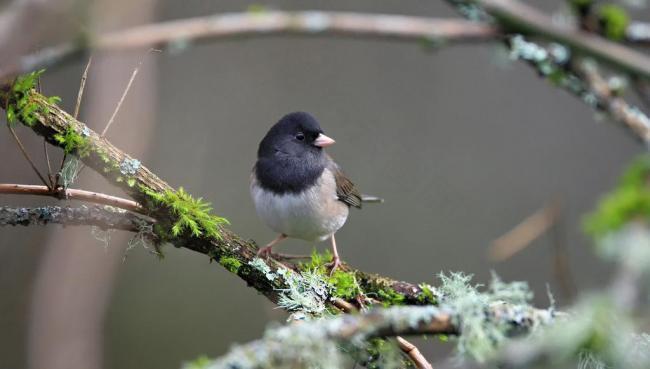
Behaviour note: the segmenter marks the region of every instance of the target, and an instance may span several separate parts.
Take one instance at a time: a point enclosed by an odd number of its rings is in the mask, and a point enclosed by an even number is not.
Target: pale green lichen
[[[272,282],[276,279],[277,275],[273,272],[268,264],[262,259],[258,257],[257,257],[247,263],[256,270],[264,275],[266,279]]]
[[[479,362],[484,362],[492,358],[510,335],[518,331],[533,331],[539,327],[551,323],[555,314],[553,310],[536,310],[529,304],[532,294],[524,282],[503,283],[495,274],[486,291],[480,291],[480,285],[471,285],[471,275],[453,272],[448,274],[441,273],[439,277],[442,284],[436,289],[439,308],[451,312],[454,323],[462,333],[457,339],[457,350],[460,355],[469,357]]]
[[[301,312],[313,316],[321,316],[327,312],[327,304],[331,295],[331,287],[327,280],[320,273],[313,271],[306,271],[298,274],[282,267],[278,272],[279,275],[282,269],[282,274],[286,287],[277,290],[280,294],[277,306],[291,312]]]

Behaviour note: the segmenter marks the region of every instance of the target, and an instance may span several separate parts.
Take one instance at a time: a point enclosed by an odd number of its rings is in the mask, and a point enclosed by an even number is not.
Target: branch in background
[[[643,54],[632,49],[576,29],[558,25],[547,15],[523,3],[513,0],[479,0],[475,2],[462,0],[446,0],[454,5],[469,3],[474,4],[496,19],[494,20],[507,32],[519,33],[533,37],[538,37],[565,45],[571,48],[574,52],[594,58],[630,75],[648,80],[650,76],[650,59]]]
[[[607,81],[602,76],[594,63],[582,60],[573,64],[576,71],[586,82],[590,91],[593,93],[599,102],[599,107],[610,115],[615,120],[622,122],[638,136],[642,138],[646,143],[650,142],[650,119],[638,108],[628,103],[614,92]]]
[[[107,205],[140,213],[144,211],[141,205],[134,201],[105,194],[76,189],[58,189],[53,191],[46,186],[36,185],[10,184],[0,184],[0,194],[32,195],[47,196],[62,199],[71,199],[84,201],[92,203]]]
[[[255,13],[228,13],[146,25],[100,35],[88,44],[65,43],[61,45],[45,48],[34,54],[22,57],[19,63],[12,65],[0,65],[0,82],[12,76],[47,67],[72,59],[89,49],[113,51],[119,50],[157,48],[182,48],[193,42],[254,35],[291,34],[316,35],[334,35],[344,37],[362,37],[384,39],[398,39],[416,42],[428,41],[437,42],[478,42],[492,40],[502,35],[496,27],[462,20],[393,15],[314,11],[290,12],[270,11]]]
[[[0,208],[0,226],[12,225],[31,226],[38,225],[59,224],[65,226],[95,226],[105,229],[114,229],[135,232],[139,232],[143,227],[143,225],[151,225],[149,221],[133,213],[107,206],[92,206],[70,207],[50,206],[30,208],[18,207],[8,207],[4,206]]]
[[[517,35],[510,38],[509,43],[511,59],[520,59],[535,69],[538,74],[556,86],[561,88],[575,96],[592,108],[605,113],[613,120],[632,132],[645,143],[650,143],[650,119],[638,108],[628,103],[615,93],[606,82],[608,92],[602,89],[603,84],[595,84],[584,76],[576,66],[580,61],[573,57],[568,49],[558,44],[553,44],[548,47],[543,47],[533,42],[526,41],[523,36]]]

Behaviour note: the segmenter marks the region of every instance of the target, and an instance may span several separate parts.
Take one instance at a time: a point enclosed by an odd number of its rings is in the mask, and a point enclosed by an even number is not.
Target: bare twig
[[[136,67],[135,67],[118,103],[115,108],[108,122],[103,130],[99,136],[104,137],[106,133],[112,124],[124,101],[129,91],[143,61],[140,61]]]
[[[396,336],[396,340],[401,350],[413,361],[417,368],[422,369],[433,369],[433,367],[429,361],[423,356],[417,347],[407,340],[400,336]]]
[[[550,202],[525,219],[512,229],[492,242],[489,252],[490,259],[497,261],[503,261],[508,259],[525,248],[542,235],[554,225],[559,215],[560,205],[558,199]]]
[[[52,172],[51,164],[50,163],[50,159],[47,147],[47,142],[45,138],[43,140],[43,146],[44,154],[46,161],[48,172],[49,187],[53,189],[54,188],[56,188],[56,186]]]
[[[85,89],[85,85],[87,80],[89,69],[91,65],[92,61],[92,55],[88,60],[81,79],[75,106],[74,115],[74,119],[78,119],[79,112]],[[56,175],[55,183],[54,188],[58,188],[62,170],[63,170],[67,157],[67,152],[64,152],[60,165],[59,170]],[[76,174],[78,175],[80,171]]]
[[[143,213],[144,209],[141,205],[134,201],[105,194],[77,189],[53,190],[47,186],[15,184],[0,184],[0,194],[36,195],[79,200],[99,204],[108,205],[140,213]]]
[[[49,189],[50,184],[48,183],[37,168],[20,140],[17,135],[14,129],[11,125],[8,125],[8,128],[23,155],[29,163],[33,170],[46,187]]]
[[[421,353],[417,347],[407,340],[400,336],[396,336],[397,343],[401,351],[408,356],[418,369],[433,369],[431,364]],[[346,313],[350,313],[355,312],[358,310],[354,305],[346,301],[336,297],[333,301],[334,306]]]
[[[116,229],[134,232],[138,232],[145,226],[151,225],[150,221],[130,212],[110,207],[96,206],[67,207],[49,206],[32,208],[16,207],[0,207],[0,226],[10,225],[13,226],[19,225],[26,226],[56,224],[67,226],[97,226],[103,229]]]
[[[88,76],[89,69],[91,65],[92,61],[92,55],[88,60],[81,79],[77,97],[75,108],[73,116],[76,120],[78,117],[83,96],[85,88],[86,81]]]

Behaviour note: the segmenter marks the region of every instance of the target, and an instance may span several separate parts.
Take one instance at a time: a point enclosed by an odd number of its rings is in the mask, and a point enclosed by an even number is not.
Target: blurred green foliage
[[[619,41],[625,37],[626,30],[630,22],[629,17],[625,9],[618,5],[612,4],[603,4],[598,10],[598,18],[603,28],[602,33],[608,38],[612,40]]]
[[[586,217],[584,223],[584,229],[588,234],[597,239],[620,229],[626,224],[632,221],[644,221],[650,218],[650,155],[646,154],[634,160],[621,178],[617,187],[610,193],[600,200],[596,210]]]

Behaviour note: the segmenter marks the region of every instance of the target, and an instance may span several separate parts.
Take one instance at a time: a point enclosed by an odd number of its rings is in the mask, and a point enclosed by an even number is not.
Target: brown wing
[[[362,203],[362,195],[352,182],[344,175],[337,165],[336,167],[332,168],[335,178],[337,195],[339,200],[345,203],[349,206],[353,206],[361,209]]]

